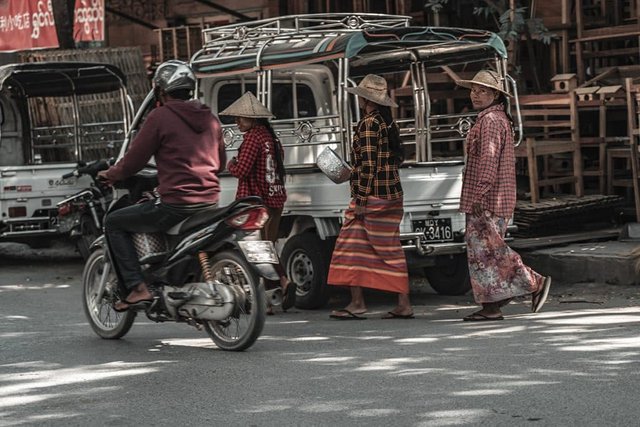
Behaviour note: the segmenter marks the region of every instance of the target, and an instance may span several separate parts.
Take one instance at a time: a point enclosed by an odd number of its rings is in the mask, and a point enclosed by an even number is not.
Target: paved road
[[[94,336],[84,318],[80,304],[80,261],[72,256],[45,257],[35,252],[19,258],[0,252],[0,426],[24,425],[69,426],[107,425],[274,426],[278,425],[457,426],[493,425],[580,426],[637,425],[640,412],[637,403],[640,386],[640,306],[637,289],[592,285],[554,287],[550,301],[541,314],[531,315],[524,300],[506,307],[507,320],[500,322],[468,323],[458,320],[472,308],[471,297],[444,297],[428,294],[414,297],[416,320],[382,320],[378,318],[393,303],[390,297],[372,294],[369,317],[366,321],[330,321],[327,310],[307,312],[298,310],[270,317],[262,337],[251,349],[241,354],[218,351],[204,333],[185,325],[152,323],[140,316],[131,332],[121,341],[105,341]],[[331,305],[340,306],[343,296],[337,295]]]

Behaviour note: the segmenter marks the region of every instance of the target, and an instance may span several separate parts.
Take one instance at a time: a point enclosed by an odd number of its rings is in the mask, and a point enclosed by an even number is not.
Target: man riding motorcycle
[[[113,211],[106,216],[105,231],[121,287],[126,289],[124,298],[114,304],[115,311],[123,311],[153,302],[153,296],[144,280],[131,234],[165,231],[200,209],[213,207],[218,203],[220,189],[218,175],[225,167],[226,159],[220,123],[207,106],[192,98],[196,83],[195,75],[189,66],[182,61],[170,60],[160,65],[154,74],[153,85],[158,106],[149,114],[131,146],[122,159],[107,170],[100,172],[98,176],[110,184],[126,179],[144,168],[153,155],[157,168],[159,198],[146,201]]]

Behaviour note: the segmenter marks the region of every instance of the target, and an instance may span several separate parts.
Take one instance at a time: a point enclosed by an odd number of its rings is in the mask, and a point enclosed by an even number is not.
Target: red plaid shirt
[[[508,218],[512,216],[516,205],[516,187],[514,141],[511,124],[504,111],[503,105],[499,104],[487,108],[479,113],[475,124],[467,136],[465,149],[467,157],[460,206],[460,211],[467,213],[472,213],[472,205],[479,202],[484,209],[499,217]]]
[[[260,196],[266,206],[273,208],[282,208],[287,198],[285,187],[276,171],[276,166],[274,144],[280,141],[274,141],[272,135],[265,126],[257,125],[244,134],[242,143],[236,159],[229,162],[227,168],[231,174],[239,180],[236,195],[236,199],[248,196]],[[284,154],[280,144],[280,153]]]
[[[372,111],[361,119],[357,125],[357,129],[354,136],[351,153],[353,161],[353,168],[351,174],[351,197],[355,199],[357,205],[366,206],[368,196],[389,200],[401,198],[403,194],[398,168],[398,164],[389,147],[388,130],[386,123],[378,111]]]

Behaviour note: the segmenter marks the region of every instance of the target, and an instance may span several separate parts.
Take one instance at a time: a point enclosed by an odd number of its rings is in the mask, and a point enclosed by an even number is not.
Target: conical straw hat
[[[368,74],[363,79],[356,88],[346,88],[348,92],[376,103],[383,106],[398,107],[398,105],[388,96],[386,79],[378,75]]]
[[[274,116],[253,94],[253,93],[249,91],[230,105],[228,108],[219,113],[219,115],[226,116],[257,118],[273,118]]]
[[[502,85],[502,78],[496,72],[489,70],[481,70],[474,76],[472,80],[457,80],[456,83],[458,85],[467,88],[471,90],[472,84],[476,84],[490,88],[498,91],[506,95],[511,96],[508,92],[505,91]]]

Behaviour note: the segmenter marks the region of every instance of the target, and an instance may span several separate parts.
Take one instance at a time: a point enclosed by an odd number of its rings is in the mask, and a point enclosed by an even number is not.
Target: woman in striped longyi
[[[346,90],[357,95],[364,115],[358,124],[352,147],[351,158],[353,167],[350,180],[351,200],[333,253],[328,279],[330,285],[349,286],[352,300],[344,309],[332,311],[330,317],[337,319],[364,319],[363,315],[367,310],[363,293],[363,287],[398,293],[398,305],[382,317],[386,319],[410,318],[414,316],[410,301],[406,260],[399,238],[399,225],[403,216],[403,195],[398,168],[403,159],[402,147],[397,126],[391,117],[390,106],[397,106],[387,93],[387,81],[382,77],[368,74],[358,86]]]

